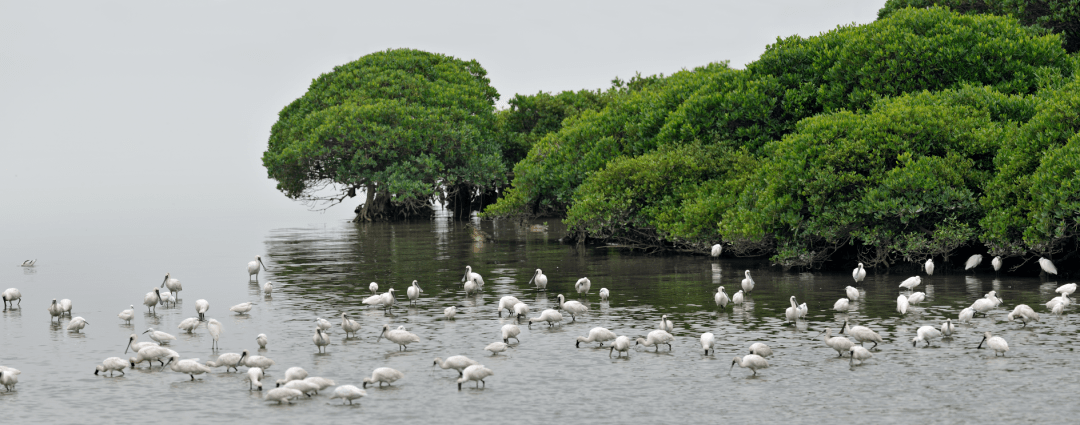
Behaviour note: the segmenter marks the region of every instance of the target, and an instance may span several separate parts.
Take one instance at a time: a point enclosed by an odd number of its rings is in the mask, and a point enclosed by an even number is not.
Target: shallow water
[[[139,417],[191,422],[226,419],[281,423],[315,418],[407,422],[434,420],[457,423],[520,422],[635,422],[784,420],[790,423],[857,420],[951,423],[979,420],[1064,423],[1080,413],[1076,403],[1051,401],[1080,390],[1074,349],[1079,326],[1075,306],[1062,317],[1051,316],[1043,306],[1060,282],[995,274],[987,268],[977,274],[943,273],[923,279],[928,300],[901,317],[894,311],[899,282],[908,275],[870,275],[861,286],[865,295],[848,314],[830,310],[852,280],[849,273],[787,273],[747,260],[693,256],[642,256],[607,247],[575,247],[558,243],[563,228],[553,221],[546,231],[509,222],[479,224],[491,239],[481,242],[470,226],[440,218],[408,224],[312,224],[262,230],[261,246],[251,230],[205,222],[177,230],[165,241],[151,232],[109,226],[66,235],[75,243],[35,247],[46,255],[33,270],[16,266],[22,259],[0,268],[0,287],[18,287],[24,295],[21,308],[3,312],[0,364],[22,370],[16,392],[0,393],[0,409],[14,422],[45,421],[108,423]],[[349,407],[328,399],[328,393],[281,406],[263,401],[261,392],[248,390],[244,374],[219,370],[191,381],[187,375],[142,366],[122,377],[93,376],[93,369],[103,358],[123,355],[127,336],[151,326],[178,336],[170,346],[185,358],[213,359],[221,353],[245,350],[275,359],[266,389],[290,366],[304,367],[310,374],[357,386],[376,367],[393,367],[406,375],[391,387],[368,388],[368,396]],[[591,310],[574,323],[521,325],[520,344],[495,357],[482,348],[500,338],[500,327],[515,320],[497,315],[499,297],[512,294],[528,304],[533,314],[557,305],[557,293],[576,299],[572,283],[586,275],[594,285],[583,301]],[[634,347],[628,358],[610,358],[608,350],[573,343],[595,326],[605,326],[621,335],[645,336],[664,313],[676,323],[672,350]],[[873,328],[886,340],[863,365],[852,366],[815,337],[824,328],[836,330],[846,320]],[[937,325],[991,290],[997,290],[1005,305],[961,326],[956,337],[913,348],[911,340],[920,325]],[[456,372],[431,367],[433,358],[460,354],[476,359],[495,371],[484,388],[456,390]],[[190,336],[175,329],[202,297],[212,304],[207,316],[221,321],[225,329],[217,353],[204,326]],[[180,304],[150,314],[140,305],[144,294],[159,284],[167,271],[184,283]],[[767,342],[776,353],[757,376],[739,367],[729,371],[732,358],[755,341]],[[720,311],[711,297],[720,283],[733,295],[748,268],[758,284],[745,305]],[[73,299],[73,313],[91,324],[79,334],[62,330],[68,319],[50,324],[46,307],[53,297]],[[399,291],[391,316],[362,304],[371,281]],[[271,269],[258,277],[275,283],[273,297],[264,297],[256,284],[246,282],[245,265],[259,253]],[[404,326],[422,339],[403,351],[378,335],[383,325]],[[1042,314],[1042,321],[1025,327],[1004,321],[1008,309],[1025,302]],[[318,354],[312,341],[315,316],[334,322],[327,354]],[[1011,348],[1004,358],[975,348],[986,330],[1006,338]],[[460,282],[468,264],[487,281],[481,295],[465,297]],[[783,321],[791,295],[809,305],[809,320],[793,326]],[[346,339],[338,324],[343,311],[363,324],[358,337]],[[717,335],[717,354],[704,355],[697,338],[705,331]],[[526,283],[538,267],[551,279],[546,292],[539,292]],[[404,289],[416,279],[425,293],[410,307]],[[248,316],[232,314],[227,307],[246,301],[258,303]],[[130,326],[115,315],[133,303],[138,313]],[[260,352],[254,340],[259,332],[269,335],[269,347]],[[443,320],[444,307],[459,306],[456,321]],[[598,300],[601,286],[612,291],[611,301]]]

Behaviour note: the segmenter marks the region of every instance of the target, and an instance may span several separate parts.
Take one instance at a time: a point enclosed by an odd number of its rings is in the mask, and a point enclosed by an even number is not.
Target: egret
[[[502,336],[504,343],[509,343],[509,338],[513,338],[520,343],[520,341],[517,336],[520,334],[521,330],[517,325],[513,324],[507,324],[502,326],[501,330]]]
[[[243,302],[245,303],[238,304],[231,307],[230,310],[238,314],[245,314],[249,312],[253,307],[255,303],[249,302]]]
[[[896,309],[901,315],[906,314],[909,306],[909,301],[907,297],[902,294],[897,297],[897,305]]]
[[[302,380],[308,377],[308,372],[300,367],[289,367],[285,372],[284,378],[276,381],[276,387],[280,387],[284,385],[289,382],[297,380]]]
[[[460,355],[450,356],[445,361],[441,358],[435,358],[432,366],[436,365],[443,369],[453,369],[459,372],[460,377],[463,373],[464,369],[470,366],[479,364],[480,363],[467,357]]]
[[[258,334],[256,338],[257,343],[260,347],[260,349],[265,349],[268,342],[267,337],[265,334]]]
[[[732,297],[732,303],[735,305],[739,305],[743,304],[744,300],[744,297],[743,290],[739,289]]]
[[[603,347],[603,343],[607,341],[615,340],[617,336],[611,331],[603,327],[595,327],[589,330],[588,336],[580,336],[576,338],[575,346],[580,347],[581,342],[589,343],[598,342],[600,347]]]
[[[312,338],[313,342],[316,346],[320,353],[325,353],[325,348],[330,342],[330,338],[328,334],[324,333],[322,329],[316,327],[316,331]]]
[[[645,347],[656,346],[657,353],[659,349],[659,345],[668,345],[669,351],[673,348],[670,343],[674,338],[671,334],[663,330],[653,330],[648,334],[646,339],[641,338],[637,338],[635,345],[644,345]]]
[[[503,342],[493,342],[485,347],[484,350],[492,352],[493,355],[497,355],[498,353],[506,351],[508,348],[512,347]]]
[[[711,247],[711,251],[710,253],[712,257],[719,257],[722,253],[722,245],[720,244],[715,244]]]
[[[854,361],[858,360],[861,364],[866,360],[872,357],[871,352],[863,347],[859,346],[852,346],[848,351],[850,356],[849,365],[854,367]]]
[[[213,349],[219,348],[218,342],[221,334],[223,330],[222,324],[215,319],[209,319],[207,324],[207,328],[213,339],[212,348]]]
[[[601,288],[599,292],[599,295],[601,300],[605,301],[609,300],[610,295],[610,291],[606,288]]]
[[[970,256],[965,263],[965,270],[971,270],[975,268],[980,265],[983,259],[983,255],[979,254],[975,254]]]
[[[1057,275],[1058,273],[1056,267],[1052,261],[1044,257],[1040,257],[1038,261],[1040,267],[1045,273],[1050,274]]]
[[[49,307],[47,307],[47,311],[50,313],[51,317],[56,317],[59,324],[59,317],[63,315],[63,308],[58,303],[56,299],[53,299]]]
[[[68,315],[69,317],[71,316],[72,302],[70,299],[62,299],[59,303],[63,310],[64,314]]]
[[[498,306],[498,316],[501,317],[502,310],[507,310],[509,315],[513,314],[514,310],[512,309],[518,304],[522,302],[515,297],[511,296],[505,296],[500,299]]]
[[[833,309],[837,311],[844,312],[848,311],[850,307],[850,302],[848,298],[839,298],[834,304]]]
[[[926,346],[930,346],[930,341],[941,337],[941,332],[937,329],[932,326],[923,326],[917,329],[917,335],[913,339],[913,347],[917,345],[918,342],[925,342]]]
[[[704,355],[708,355],[709,350],[712,349],[715,355],[715,336],[710,332],[706,332],[701,335],[700,340],[701,345],[704,351]]]
[[[76,317],[69,321],[66,329],[69,331],[73,331],[78,332],[85,327],[89,323],[81,317]]]
[[[369,290],[370,290],[372,294],[376,294],[378,290],[379,286],[376,282],[371,282],[369,285]]]
[[[768,362],[762,357],[754,354],[750,354],[743,357],[734,357],[731,368],[729,368],[729,372],[737,364],[741,367],[751,369],[755,377],[756,375],[756,370],[768,368]]]
[[[538,291],[545,291],[548,282],[548,278],[543,274],[541,269],[536,269],[532,278],[530,279],[529,284],[533,284],[534,281]]]
[[[171,292],[175,294],[183,290],[180,280],[171,278],[171,273],[167,273],[162,283],[161,287],[166,288]]]
[[[444,309],[444,314],[445,318],[449,320],[453,320],[454,319],[457,312],[456,306],[451,306]]]
[[[941,324],[940,330],[944,338],[945,337],[951,337],[955,330],[955,326],[952,324],[951,319],[947,319],[946,321]]]
[[[274,288],[274,285],[269,281],[265,283],[262,289],[265,296],[271,296]]]
[[[247,378],[249,382],[249,391],[257,387],[261,392],[262,388],[262,384],[261,380],[264,376],[264,373],[262,369],[258,367],[250,367],[247,371]]]
[[[355,338],[357,330],[360,330],[361,326],[357,321],[349,319],[347,313],[342,313],[342,318],[341,327],[346,333],[346,338],[348,338],[351,332]]]
[[[176,327],[185,332],[189,333],[193,333],[194,331],[199,325],[201,323],[198,318],[194,317],[183,319],[183,321]]]
[[[528,305],[522,302],[514,306],[514,313],[515,317],[519,320],[524,317],[527,318],[529,313],[529,309]]]
[[[531,329],[531,323],[536,322],[547,322],[551,327],[555,323],[561,323],[562,319],[562,315],[558,311],[551,309],[546,309],[542,311],[539,317],[531,318],[529,320],[529,326]]]
[[[318,389],[318,385],[304,380],[293,380],[283,385],[282,388],[285,388],[297,390],[309,397],[314,393],[317,393]]]
[[[729,303],[729,298],[727,295],[723,286],[719,286],[714,296],[714,301],[716,305],[721,307],[722,309],[726,309],[727,304]]]
[[[267,270],[261,259],[261,257],[257,255],[254,261],[249,262],[247,265],[247,269],[249,276],[249,283],[251,280],[251,276],[255,276],[255,281],[258,282],[258,275],[261,266],[261,270]]]
[[[858,263],[858,267],[854,269],[852,275],[855,281],[856,282],[860,282],[864,280],[866,276],[866,271],[864,267],[863,263]]]
[[[1064,296],[1069,296],[1073,294],[1077,289],[1077,283],[1069,283],[1060,286],[1054,290],[1055,292],[1060,294]]]
[[[926,294],[923,292],[914,292],[908,295],[908,304],[918,304],[922,302],[926,299]]]
[[[149,338],[155,341],[160,345],[165,345],[169,343],[169,341],[176,340],[176,337],[172,335],[165,332],[155,330],[152,328],[148,328],[143,334],[149,333]]]
[[[407,289],[407,296],[411,303],[415,303],[419,296],[419,294],[423,292],[419,286],[417,280],[414,280],[411,285]]]
[[[269,368],[275,364],[273,360],[263,356],[247,356],[244,361],[244,365],[250,368],[255,367],[265,370]]]
[[[471,365],[464,370],[462,376],[457,381],[459,391],[461,390],[462,384],[468,381],[475,381],[478,388],[481,382],[486,386],[485,378],[494,374],[492,370],[481,365]]]
[[[969,322],[974,316],[975,310],[970,307],[965,308],[959,313],[958,320],[963,323]]]
[[[332,324],[328,320],[320,318],[321,317],[316,317],[315,321],[318,329],[324,330],[329,330],[332,328]]]
[[[156,306],[161,303],[160,291],[157,287],[153,291],[148,293],[144,296],[144,300],[143,304],[148,307],[148,313],[151,313],[151,309],[153,309],[153,312],[156,313]]]
[[[1001,268],[1003,264],[1002,258],[1000,256],[996,256],[992,259],[991,263],[995,271],[999,271]]]
[[[1016,319],[1020,319],[1025,324],[1021,327],[1026,327],[1027,321],[1039,321],[1039,314],[1035,312],[1032,308],[1025,304],[1019,304],[1014,309],[1007,317],[1010,322]]]
[[[195,308],[200,320],[205,320],[205,314],[209,308],[209,303],[204,299],[200,299],[196,301]]]
[[[264,400],[271,401],[277,401],[280,405],[283,401],[291,404],[291,399],[299,397],[303,395],[301,391],[289,388],[276,388],[271,390],[264,396]]]
[[[851,302],[855,302],[859,300],[860,296],[858,289],[848,285],[845,289],[847,297]]]
[[[754,288],[755,284],[754,280],[751,278],[749,270],[745,270],[745,278],[741,282],[741,286],[743,290],[747,295],[751,293]]]
[[[591,281],[587,277],[583,277],[576,282],[574,286],[576,291],[579,295],[587,295],[587,294],[591,287]]]
[[[565,296],[559,293],[558,297],[560,308],[568,313],[572,316],[572,324],[576,319],[576,314],[583,314],[588,311],[588,307],[577,301],[565,301]]]
[[[21,292],[16,288],[9,288],[4,290],[1,296],[6,310],[9,306],[13,309],[16,305],[15,301],[18,301],[18,305],[21,306]]]
[[[118,314],[118,318],[125,321],[129,324],[134,317],[134,308],[132,304],[129,309],[125,310]]]
[[[933,258],[929,259],[928,259],[924,265],[924,269],[928,276],[929,275],[933,275],[934,269],[935,269],[935,265],[932,259]]]
[[[14,391],[14,387],[18,382],[17,374],[6,370],[0,370],[0,384],[3,384],[5,388],[5,391]]]
[[[20,265],[23,267],[34,267],[35,264],[37,260],[35,259],[33,260],[26,260]]]
[[[789,300],[790,306],[785,311],[785,315],[786,321],[791,322],[797,322],[799,315],[799,308],[795,296],[790,296]]]
[[[376,368],[372,373],[372,376],[368,378],[364,378],[363,383],[364,389],[369,384],[375,385],[377,382],[380,388],[384,382],[389,385],[403,377],[403,373],[394,369],[386,367]]]
[[[922,283],[922,278],[918,276],[914,276],[906,279],[899,285],[900,288],[904,288],[910,291]]]
[[[868,342],[873,342],[874,344],[871,349],[875,348],[878,344],[883,342],[883,340],[879,334],[865,326],[848,326],[848,322],[845,321],[839,333],[843,335],[847,327],[847,334],[852,336],[857,341],[861,344]]]
[[[1062,295],[1053,298],[1045,304],[1048,309],[1053,309],[1059,305],[1063,308],[1068,306],[1071,302],[1070,298],[1066,295]]]
[[[982,340],[977,348],[977,349],[981,349],[983,343],[987,343],[989,348],[995,351],[995,357],[1000,353],[1003,356],[1009,349],[1007,342],[999,336],[992,336],[991,331],[986,331]]]
[[[108,357],[101,364],[96,366],[94,374],[97,375],[102,372],[108,372],[111,377],[115,371],[119,371],[122,375],[126,374],[122,371],[128,367],[128,362],[121,358],[117,357]]]
[[[399,345],[399,350],[407,350],[407,344],[415,342],[419,342],[419,336],[407,331],[403,325],[394,330],[390,330],[388,324],[385,324],[382,331],[377,339],[377,343],[381,338],[385,337],[389,340]]]
[[[624,352],[629,358],[630,343],[630,339],[626,336],[618,336],[612,344],[609,350],[609,358],[614,351],[619,351],[620,353],[619,358]]]
[[[761,357],[770,357],[773,353],[770,347],[766,344],[758,342],[759,343],[754,343],[749,346],[749,350],[750,354],[757,355]]]
[[[138,337],[134,332],[129,338],[129,342],[125,349],[125,355],[130,350],[136,352],[148,347],[157,346],[157,344],[150,342],[136,342]]]
[[[242,361],[248,354],[249,351],[245,350],[240,353],[226,353],[219,355],[216,361],[210,361],[206,362],[206,366],[213,368],[222,367],[222,366],[226,367],[226,373],[231,369],[235,369],[238,373],[238,367],[243,364]]]
[[[477,285],[479,289],[482,289],[484,285],[483,279],[481,275],[473,272],[471,266],[466,265],[466,272],[463,277],[462,282],[471,281]]]
[[[835,337],[831,336],[831,328],[827,328],[818,335],[824,334],[822,338],[823,342],[829,347],[837,351],[838,353],[838,357],[842,357],[843,353],[849,351],[855,344],[848,338],[841,336],[837,336]]]
[[[353,404],[352,400],[358,399],[367,395],[366,391],[351,385],[343,385],[335,388],[334,393],[330,398],[331,399],[339,398],[345,401],[348,401],[349,405]]]

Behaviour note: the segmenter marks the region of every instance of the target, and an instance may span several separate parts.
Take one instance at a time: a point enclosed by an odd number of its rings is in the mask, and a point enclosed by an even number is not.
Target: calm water
[[[894,309],[898,283],[908,275],[870,275],[862,286],[865,296],[848,315],[830,311],[851,281],[849,273],[786,273],[750,261],[685,256],[645,257],[605,247],[576,247],[559,244],[563,229],[555,221],[544,231],[508,222],[479,224],[492,240],[478,243],[472,228],[444,219],[408,224],[319,224],[292,226],[236,227],[221,223],[191,223],[162,232],[151,225],[110,225],[64,232],[65,238],[4,247],[0,286],[20,288],[24,296],[21,308],[2,313],[0,365],[22,369],[17,391],[0,395],[5,418],[18,422],[57,420],[63,423],[108,423],[140,417],[183,421],[236,420],[282,423],[322,418],[404,423],[431,420],[459,423],[489,423],[502,419],[518,423],[733,422],[762,418],[798,423],[844,420],[951,423],[981,420],[1070,423],[1080,411],[1076,403],[1054,401],[1080,392],[1075,348],[1079,322],[1074,307],[1063,318],[1050,315],[1043,305],[1059,282],[981,272],[976,276],[953,273],[923,279],[929,300],[900,318]],[[178,336],[171,346],[185,358],[213,359],[220,353],[247,350],[276,360],[264,382],[274,382],[292,365],[343,384],[357,385],[377,367],[392,367],[406,373],[394,386],[368,390],[368,396],[351,407],[328,401],[329,392],[282,407],[262,401],[262,392],[250,392],[243,373],[216,372],[192,382],[187,375],[141,367],[120,378],[93,376],[94,366],[106,357],[123,355],[127,337],[150,326]],[[500,326],[514,320],[495,314],[499,297],[514,294],[535,312],[557,305],[556,294],[573,292],[573,282],[584,275],[593,281],[588,313],[576,322],[549,329],[545,325],[524,326],[517,347],[493,358],[482,347],[499,339]],[[673,351],[636,348],[628,358],[610,359],[607,349],[574,346],[575,339],[596,325],[633,337],[646,335],[664,313],[675,323]],[[877,330],[886,340],[864,365],[853,367],[814,336],[826,327],[836,331],[845,319]],[[919,325],[939,325],[991,289],[1006,301],[1002,307],[961,327],[955,338],[913,349],[910,341]],[[495,371],[484,389],[457,390],[455,371],[432,368],[433,357],[467,355]],[[208,316],[222,321],[225,331],[217,353],[204,326],[190,336],[175,329],[202,297],[212,304]],[[140,306],[143,295],[159,284],[167,271],[184,282],[179,305],[149,314]],[[758,283],[746,306],[719,312],[711,298],[719,283],[734,294],[747,268]],[[776,353],[757,377],[738,367],[728,373],[732,359],[757,340],[769,344]],[[82,333],[70,333],[50,320],[46,308],[53,297],[73,299],[73,313],[91,323]],[[370,281],[400,291],[392,317],[361,303]],[[273,298],[264,298],[256,285],[247,283],[245,265],[259,253],[272,270],[259,277],[276,283]],[[422,339],[403,353],[390,341],[375,342],[383,324],[404,325]],[[312,338],[315,317],[328,318],[335,324],[327,354],[317,354]],[[1044,319],[1027,327],[1005,321],[1007,311],[1020,302],[1034,306]],[[791,294],[810,306],[809,320],[792,327],[782,321]],[[975,348],[985,330],[1004,337],[1011,347],[1005,358]],[[487,285],[479,296],[465,296],[459,284],[467,264],[483,275]],[[358,337],[346,339],[338,326],[343,311],[363,324]],[[526,284],[537,267],[550,277],[548,292],[538,292]],[[417,305],[408,307],[404,288],[415,279],[425,291]],[[715,333],[717,354],[704,356],[697,338],[704,332]],[[246,301],[259,303],[248,316],[233,315],[227,307]],[[40,265],[29,270],[18,267],[24,250],[34,250]],[[133,325],[125,325],[115,315],[133,303],[137,312]],[[453,304],[459,307],[457,321],[444,321],[441,310]],[[260,333],[268,334],[270,345],[261,353],[253,339]],[[602,303],[596,293],[603,286],[612,292],[612,300]]]

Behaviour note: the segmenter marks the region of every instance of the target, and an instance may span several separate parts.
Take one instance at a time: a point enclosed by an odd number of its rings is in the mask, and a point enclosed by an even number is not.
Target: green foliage
[[[1061,34],[1066,50],[1071,53],[1080,51],[1080,0],[888,0],[878,14],[879,19],[883,19],[904,8],[924,8],[935,5],[947,7],[961,14],[989,14],[1015,17],[1024,25],[1044,29]]]
[[[262,159],[270,177],[278,181],[278,189],[291,198],[312,201],[340,202],[360,189],[368,190],[367,208],[373,202],[406,209],[402,214],[416,213],[449,188],[476,188],[487,187],[505,180],[505,166],[497,143],[492,136],[494,102],[499,95],[489,84],[485,70],[475,61],[463,61],[449,56],[407,49],[373,53],[340,66],[314,80],[305,95],[286,106],[272,128],[268,148]]]
[[[618,94],[618,90],[611,90],[607,93],[599,91],[581,90],[577,92],[567,91],[555,94],[540,92],[535,95],[516,95],[508,102],[510,108],[496,112],[498,132],[503,141],[503,154],[508,163],[516,163],[524,158],[529,149],[545,135],[560,130],[565,119],[579,114],[584,111],[598,111],[608,104],[614,96]]]

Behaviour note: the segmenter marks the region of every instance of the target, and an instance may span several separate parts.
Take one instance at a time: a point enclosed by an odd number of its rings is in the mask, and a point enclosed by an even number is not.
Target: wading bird
[[[365,378],[364,377],[363,384],[364,389],[369,384],[375,385],[376,383],[381,387],[383,383],[389,385],[405,376],[401,371],[386,367],[382,367],[374,370],[372,373],[371,377]]]
[[[999,271],[1001,268],[1003,264],[1002,258],[1000,256],[996,256],[992,259],[991,263],[995,271]]]
[[[148,337],[160,345],[166,345],[171,341],[176,340],[176,337],[172,335],[165,332],[154,330],[153,328],[149,328],[142,334],[149,334]]]
[[[932,326],[923,326],[917,329],[917,335],[913,339],[913,347],[917,345],[918,342],[925,342],[926,346],[930,346],[930,341],[941,337],[941,332],[937,329]]]
[[[243,302],[245,303],[238,304],[231,307],[230,310],[238,314],[246,314],[252,309],[255,304],[250,302]]]
[[[185,332],[189,333],[193,333],[194,331],[199,325],[201,323],[198,318],[194,317],[188,318],[183,320],[177,327],[179,329]]]
[[[209,319],[207,324],[207,328],[212,337],[213,341],[212,345],[212,349],[219,349],[218,341],[219,343],[219,338],[223,330],[222,324],[215,319]]]
[[[493,371],[481,365],[471,365],[463,371],[462,376],[457,381],[459,391],[460,391],[463,383],[469,381],[475,381],[478,388],[482,382],[486,388],[485,378],[493,375]]]
[[[200,320],[200,321],[205,320],[205,314],[209,308],[209,302],[204,299],[200,299],[196,301],[195,308]]]
[[[850,286],[846,286],[845,290],[847,297],[851,302],[855,302],[859,300],[860,296],[860,292],[857,288]]]
[[[710,332],[706,332],[701,335],[700,340],[701,346],[704,351],[704,355],[708,355],[710,348],[715,353],[715,336]]]
[[[484,350],[492,352],[493,355],[497,355],[497,354],[505,351],[512,347],[503,342],[493,342],[485,347]]]
[[[258,279],[258,276],[260,269],[267,270],[261,259],[261,256],[256,255],[254,262],[253,260],[247,264],[247,269],[249,276],[249,282],[251,281],[251,277],[254,276],[257,283]]]
[[[611,346],[609,350],[609,358],[614,351],[620,351],[619,358],[624,353],[629,357],[628,351],[630,350],[630,338],[626,336],[618,336],[615,340]]]
[[[265,334],[258,334],[256,338],[257,343],[260,347],[260,349],[265,349],[268,342],[267,337]]]
[[[536,287],[538,291],[542,291],[546,290],[548,279],[543,273],[541,269],[536,269],[536,270],[532,278],[530,279],[529,284],[533,284],[535,282]]]
[[[423,292],[419,286],[417,280],[413,280],[411,285],[407,289],[407,296],[411,303],[415,303],[418,299],[419,295]]]
[[[103,372],[108,372],[112,377],[114,372],[119,371],[122,375],[126,374],[122,371],[128,367],[128,362],[118,357],[109,357],[96,367],[94,374],[98,375]]]
[[[343,399],[343,405],[345,400],[351,405],[353,400],[358,399],[367,395],[366,391],[351,385],[342,385],[335,388],[334,393],[329,399],[334,399],[338,398]]]
[[[605,301],[609,300],[610,296],[610,291],[606,288],[601,288],[599,292],[600,300]]]
[[[183,291],[182,285],[180,280],[171,278],[171,273],[167,273],[160,288],[166,288],[178,298],[178,292]]]
[[[864,280],[866,276],[866,271],[864,267],[863,263],[858,263],[858,266],[853,271],[852,275],[855,282],[860,282]]]
[[[616,334],[604,327],[594,327],[589,332],[588,336],[581,336],[577,337],[575,346],[580,347],[581,342],[589,343],[598,342],[600,347],[603,347],[604,342],[616,339]]]
[[[725,291],[725,289],[723,286],[719,286],[714,296],[714,301],[717,306],[721,307],[721,309],[725,309],[730,300]]]
[[[929,259],[928,259],[924,265],[924,269],[928,276],[929,275],[933,275],[935,267],[935,265],[932,259],[933,258]]]
[[[656,347],[657,353],[660,345],[667,345],[669,348],[669,352],[672,348],[670,342],[674,340],[674,337],[669,333],[663,330],[654,330],[649,333],[645,339],[637,337],[635,345],[643,345],[646,347]]]
[[[129,309],[125,310],[118,314],[118,318],[124,321],[129,324],[134,317],[134,308],[132,304]]]
[[[520,334],[521,330],[517,325],[513,324],[507,324],[502,326],[501,330],[502,336],[504,343],[509,343],[508,339],[512,338],[516,340],[519,344],[520,342],[517,336]]]
[[[81,317],[74,317],[68,324],[66,329],[69,331],[73,331],[78,332],[86,326],[89,325],[87,321]]]
[[[975,268],[982,263],[983,257],[981,254],[975,254],[970,256],[965,263],[965,270],[971,270]]]
[[[770,357],[773,353],[770,347],[766,344],[758,342],[759,343],[754,343],[749,346],[749,353],[763,357]]]
[[[914,276],[906,279],[899,285],[900,288],[904,288],[910,291],[922,283],[922,278],[918,276]]]
[[[873,342],[874,344],[871,349],[875,348],[878,344],[883,342],[883,340],[879,334],[865,326],[848,326],[848,322],[845,321],[839,333],[844,334],[846,326],[847,330],[847,334],[852,336],[857,341],[861,344],[868,342]]]
[[[866,360],[872,357],[871,352],[863,347],[859,346],[853,346],[848,351],[850,356],[849,365],[854,367],[854,361],[857,360],[862,364]]]
[[[21,292],[16,288],[7,288],[0,296],[4,302],[4,306],[5,310],[10,306],[12,308],[16,307],[16,301],[18,301],[18,306],[21,306]]]
[[[483,289],[484,283],[483,279],[480,274],[473,272],[471,266],[466,265],[466,272],[462,279],[462,282],[466,282],[470,281],[475,283],[479,289]]]
[[[348,338],[351,332],[355,338],[356,331],[360,330],[361,326],[357,321],[349,319],[347,313],[342,313],[342,321],[340,326],[346,333],[346,338]]]
[[[579,279],[575,284],[575,289],[579,296],[586,296],[591,287],[591,281],[586,277]]]
[[[233,368],[238,373],[238,367],[243,364],[243,359],[248,355],[248,351],[245,350],[240,353],[226,353],[219,355],[216,361],[207,361],[205,365],[211,368],[222,367],[226,367],[226,372]]]
[[[955,331],[955,326],[952,324],[951,319],[947,319],[946,321],[941,324],[940,330],[944,338],[950,338]]]
[[[1052,261],[1044,257],[1040,257],[1038,261],[1040,267],[1045,273],[1050,274],[1057,275],[1058,273],[1056,267]]]
[[[588,311],[588,307],[577,301],[565,301],[564,295],[560,294],[558,296],[559,304],[560,308],[568,313],[572,316],[572,324],[576,319],[576,315],[583,314]]]
[[[460,355],[455,355],[444,360],[441,358],[435,358],[434,361],[433,366],[438,366],[443,369],[453,369],[459,372],[459,376],[463,374],[464,369],[470,366],[480,364],[476,361],[468,358],[468,357]]]
[[[407,350],[407,344],[415,342],[419,342],[419,336],[407,331],[404,326],[400,326],[396,329],[390,331],[388,323],[384,326],[382,331],[377,339],[377,343],[384,337],[393,342],[399,345],[399,350]]]
[[[760,356],[752,354],[750,354],[743,357],[734,357],[731,368],[729,368],[729,373],[737,363],[740,367],[751,369],[755,377],[756,375],[756,370],[768,368],[768,362]]]
[[[657,325],[657,329],[662,330],[666,332],[673,332],[674,328],[672,321],[668,320],[666,315],[662,315],[662,316]]]
[[[982,340],[977,348],[977,349],[981,349],[983,343],[986,343],[989,348],[995,351],[995,357],[999,354],[1004,355],[1009,349],[1007,342],[1002,338],[998,336],[993,336],[990,331],[986,331]]]
[[[1014,309],[1007,317],[1010,322],[1016,319],[1020,319],[1023,323],[1022,327],[1026,327],[1027,321],[1039,321],[1039,315],[1032,308],[1025,304],[1019,304]]]
[[[741,286],[743,291],[748,295],[754,290],[755,283],[750,274],[750,270],[745,270],[745,278],[741,282]]]
[[[283,401],[291,404],[291,399],[299,397],[303,395],[301,391],[289,388],[276,388],[267,392],[263,400],[272,401],[276,401],[281,405]]]
[[[851,349],[851,347],[855,345],[852,341],[845,337],[841,336],[831,337],[831,328],[827,328],[818,334],[823,335],[822,339],[825,344],[838,352],[838,357],[842,357],[843,354]]]
[[[529,320],[529,325],[530,329],[533,322],[547,322],[550,328],[555,323],[561,323],[562,319],[562,315],[558,311],[551,309],[546,309],[542,311],[539,317],[531,318]]]
[[[514,312],[513,308],[518,304],[522,302],[515,297],[511,296],[505,296],[500,299],[497,309],[498,311],[498,316],[501,317],[502,310],[508,310],[508,315],[512,315]]]

